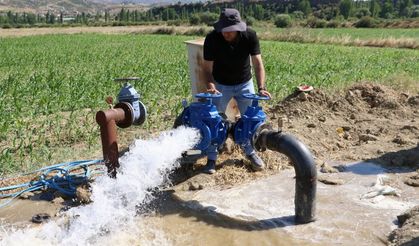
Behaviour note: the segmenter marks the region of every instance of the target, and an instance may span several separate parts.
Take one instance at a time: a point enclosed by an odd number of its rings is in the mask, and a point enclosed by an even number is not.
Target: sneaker
[[[216,161],[214,160],[207,160],[207,164],[206,165],[203,169],[202,172],[205,173],[210,174],[214,174],[216,172],[215,167]]]
[[[256,153],[253,153],[247,156],[251,164],[251,169],[252,167],[253,171],[260,171],[264,169],[265,165],[263,161]]]

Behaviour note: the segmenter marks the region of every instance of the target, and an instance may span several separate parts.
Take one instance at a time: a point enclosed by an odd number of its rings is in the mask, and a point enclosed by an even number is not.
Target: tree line
[[[262,21],[276,20],[280,17],[286,15],[290,18],[299,20],[313,18],[330,21],[333,20],[345,20],[353,18],[360,19],[364,17],[388,19],[396,19],[414,18],[419,17],[419,0],[362,0],[358,1],[350,0],[306,0],[276,1],[272,0],[262,1],[246,1],[239,1],[220,3],[214,3],[210,2],[204,3],[176,4],[165,6],[151,8],[146,11],[132,10],[123,8],[118,12],[111,13],[107,10],[94,14],[82,12],[72,16],[67,16],[62,12],[58,14],[50,12],[43,14],[24,13],[11,12],[11,11],[0,13],[0,25],[7,26],[29,25],[28,26],[43,24],[49,25],[69,23],[86,25],[99,23],[123,25],[128,24],[158,22],[167,22],[170,24],[175,24],[188,23],[192,25],[202,24],[206,24],[210,25],[218,19],[219,14],[223,8],[237,8],[241,13],[243,18],[250,24],[255,20]]]

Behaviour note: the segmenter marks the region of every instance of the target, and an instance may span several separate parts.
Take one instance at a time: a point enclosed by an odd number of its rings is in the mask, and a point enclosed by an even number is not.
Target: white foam
[[[128,242],[133,239],[140,240],[142,231],[136,220],[136,206],[149,202],[151,197],[150,190],[167,182],[167,175],[179,165],[177,161],[183,152],[193,147],[199,139],[199,135],[195,129],[180,127],[175,130],[164,132],[156,139],[148,140],[138,140],[131,146],[130,151],[120,158],[120,167],[116,179],[103,176],[96,179],[92,186],[92,198],[93,202],[85,206],[75,207],[64,213],[63,217],[36,228],[29,228],[3,232],[1,238],[0,245],[83,245],[102,245],[121,244],[121,237]],[[161,244],[165,241],[164,236],[156,231],[153,236],[155,243],[148,240],[148,244]],[[131,235],[131,237],[125,236],[120,235]]]

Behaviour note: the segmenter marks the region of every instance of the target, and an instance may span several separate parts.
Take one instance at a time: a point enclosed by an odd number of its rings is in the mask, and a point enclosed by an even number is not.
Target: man
[[[222,12],[218,21],[214,25],[214,30],[206,36],[204,44],[204,60],[203,67],[206,75],[207,83],[207,91],[211,93],[223,93],[221,98],[213,100],[219,112],[224,113],[231,98],[235,98],[237,102],[240,113],[244,114],[248,106],[251,105],[251,101],[241,96],[246,93],[255,93],[252,77],[250,62],[251,60],[255,73],[259,94],[265,96],[272,97],[265,87],[265,72],[260,52],[259,41],[255,32],[247,27],[245,22],[241,21],[240,13],[236,9],[226,8]],[[253,170],[258,171],[264,169],[264,163],[257,155],[250,143],[242,146],[247,157],[250,161]],[[217,157],[217,146],[211,146],[207,152],[207,163],[203,171],[210,174],[215,173],[215,165]]]

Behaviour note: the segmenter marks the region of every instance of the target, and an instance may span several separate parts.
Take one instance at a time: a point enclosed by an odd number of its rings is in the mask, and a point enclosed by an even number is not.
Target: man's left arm
[[[258,55],[252,55],[251,57],[252,63],[254,70],[258,87],[258,91],[260,95],[265,96],[271,97],[271,95],[268,91],[266,87],[265,80],[265,71],[262,59],[261,54],[256,54]]]

